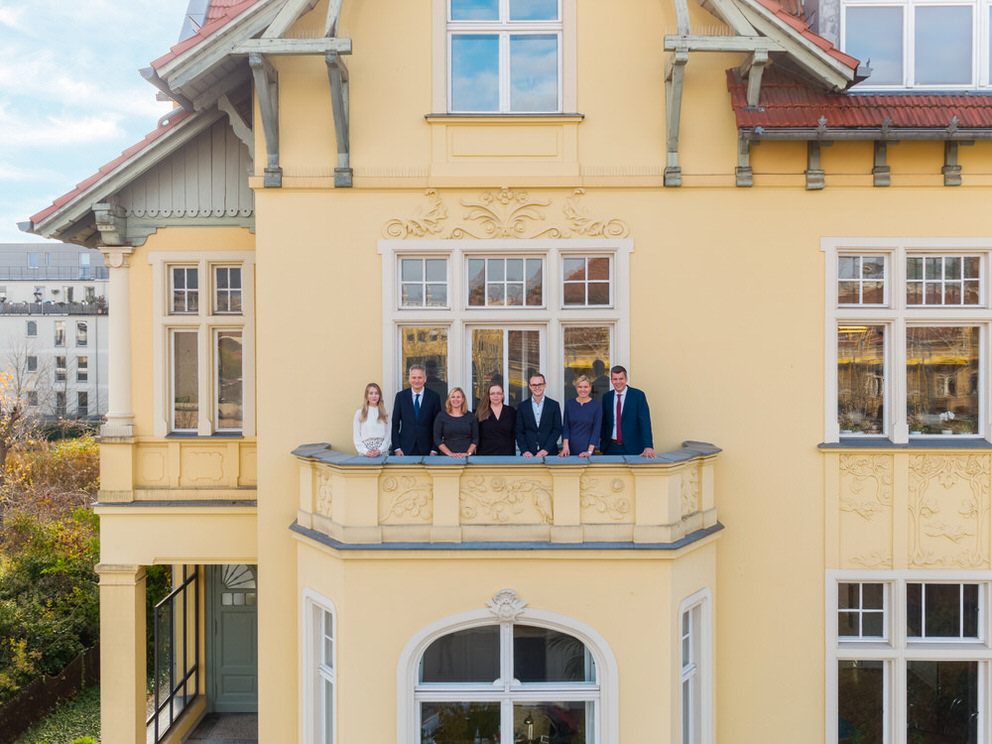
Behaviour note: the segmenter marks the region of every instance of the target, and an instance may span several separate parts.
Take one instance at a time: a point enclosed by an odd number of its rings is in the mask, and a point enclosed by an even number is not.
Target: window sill
[[[424,114],[424,119],[430,123],[438,122],[449,123],[461,121],[476,122],[489,120],[503,124],[517,120],[528,123],[532,123],[536,120],[546,120],[557,123],[564,121],[571,122],[580,122],[584,120],[584,115],[579,113],[434,113]]]
[[[199,439],[204,440],[227,439],[245,439],[242,431],[232,431],[230,432],[217,432],[211,435],[206,436],[202,436],[194,432],[173,432],[166,435],[165,439]]]
[[[822,443],[817,446],[820,450],[839,449],[955,449],[988,450],[992,449],[992,443],[979,437],[949,436],[939,436],[912,438],[908,443],[895,443],[884,437],[866,436],[862,437],[841,437],[838,443]]]

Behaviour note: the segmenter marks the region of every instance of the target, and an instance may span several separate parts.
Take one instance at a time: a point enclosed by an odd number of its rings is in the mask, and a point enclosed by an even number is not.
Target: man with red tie
[[[627,370],[622,366],[617,365],[612,368],[610,379],[613,389],[605,394],[602,402],[603,408],[601,446],[602,453],[608,455],[638,455],[649,458],[655,457],[649,407],[644,392],[627,385]]]

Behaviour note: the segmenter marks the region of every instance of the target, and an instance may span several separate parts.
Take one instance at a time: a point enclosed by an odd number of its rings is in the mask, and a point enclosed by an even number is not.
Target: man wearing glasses
[[[560,407],[557,401],[545,397],[546,381],[544,375],[538,372],[530,377],[529,386],[531,397],[523,401],[518,408],[515,435],[522,457],[541,457],[558,455],[558,442],[562,432],[562,423]]]

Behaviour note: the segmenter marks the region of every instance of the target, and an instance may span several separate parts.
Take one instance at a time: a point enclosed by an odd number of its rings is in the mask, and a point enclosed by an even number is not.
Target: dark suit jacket
[[[442,409],[439,394],[424,387],[419,418],[415,415],[412,389],[408,388],[396,394],[392,411],[392,445],[394,449],[401,449],[404,455],[429,455],[433,447],[433,426],[435,418]]]
[[[538,428],[535,420],[531,397],[525,400],[517,407],[516,432],[516,441],[522,455],[527,452],[535,454],[542,449],[546,450],[549,455],[558,455],[558,441],[562,432],[562,422],[560,406],[557,402],[545,396],[540,425]]]
[[[621,426],[623,441],[621,446],[614,445],[611,440],[616,408],[616,392],[612,389],[603,396],[603,406],[601,450],[604,454],[617,454],[640,455],[646,447],[654,448],[649,408],[644,392],[628,386],[622,411]]]

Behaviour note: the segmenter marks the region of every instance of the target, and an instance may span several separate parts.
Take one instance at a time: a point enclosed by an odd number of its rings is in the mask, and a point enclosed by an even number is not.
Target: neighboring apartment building
[[[107,411],[108,333],[107,273],[101,253],[94,249],[63,243],[0,244],[0,368],[10,372],[14,390],[20,395],[30,415],[46,418],[95,419]]]
[[[517,743],[992,742],[992,237],[987,204],[992,178],[992,5],[982,2],[687,0],[217,0],[191,3],[199,27],[144,72],[179,108],[151,134],[24,225],[24,230],[101,249],[110,271],[110,403],[101,443],[102,740],[130,742],[181,739],[204,711],[258,711],[260,742]],[[426,365],[432,388],[464,387],[474,408],[485,381],[498,374],[517,405],[531,370],[543,370],[551,398],[565,399],[576,374],[624,364],[652,404],[656,457],[520,458],[354,457],[351,422],[367,381],[380,381],[390,403],[414,361]],[[145,566],[174,565],[176,592],[158,612],[157,713],[145,718]]]

